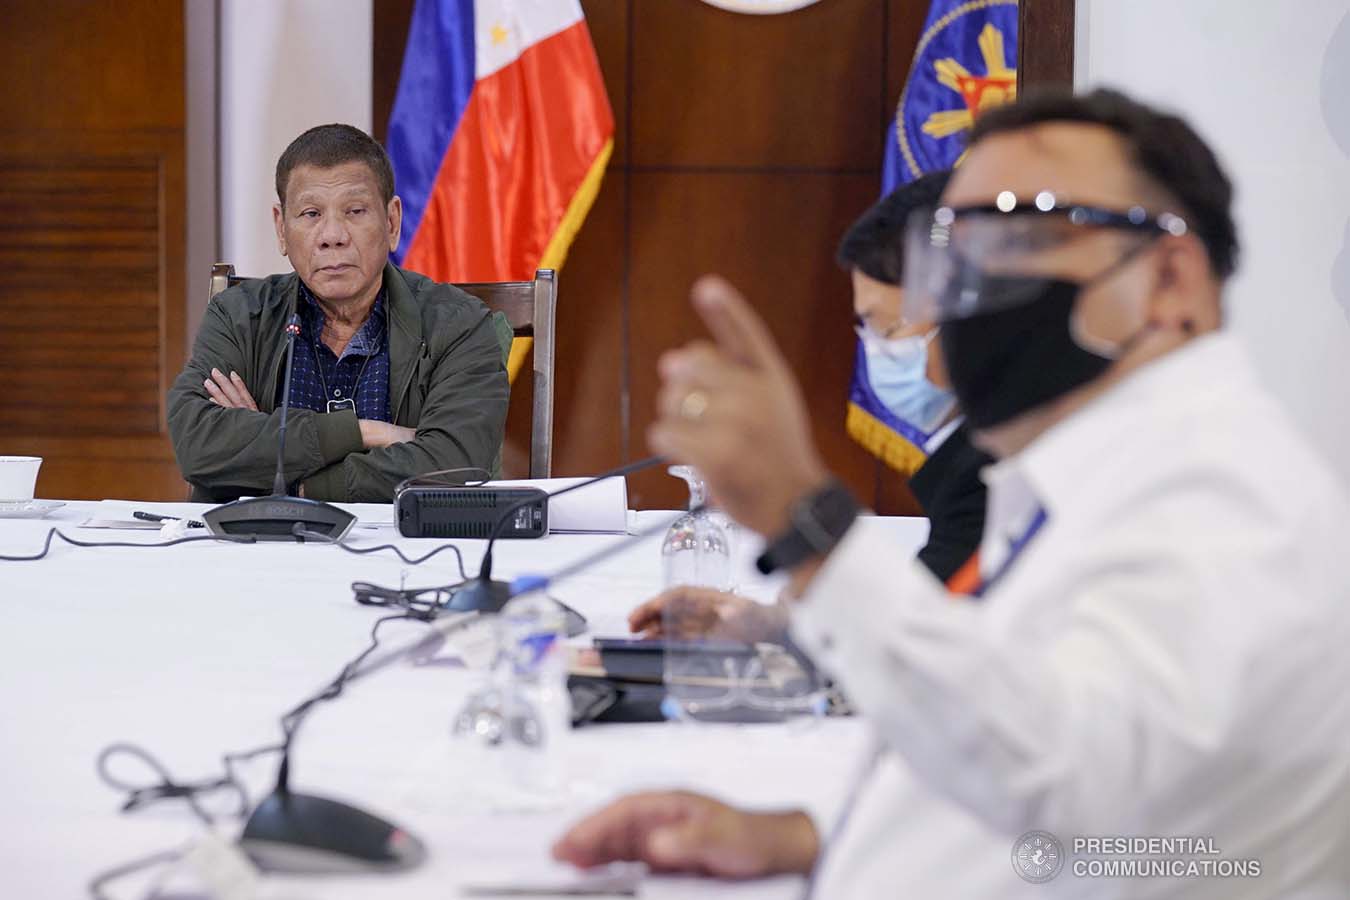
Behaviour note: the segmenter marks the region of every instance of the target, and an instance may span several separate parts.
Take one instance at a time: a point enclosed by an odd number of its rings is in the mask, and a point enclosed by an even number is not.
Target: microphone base
[[[454,591],[445,609],[457,612],[499,613],[512,597],[512,583],[488,579],[475,578],[466,582]],[[563,611],[566,635],[571,638],[586,632],[587,620],[573,608],[557,600],[551,600]]]
[[[239,839],[240,847],[263,872],[303,874],[324,874],[358,872],[395,872],[414,868],[426,858],[426,849],[421,841],[391,823],[372,814],[335,800],[286,791],[272,793],[253,811]]]
[[[296,534],[296,525],[306,532],[312,532],[332,541],[342,540],[356,522],[355,516],[331,504],[310,499],[273,495],[266,497],[242,499],[206,510],[202,518],[211,534],[222,536],[251,537],[261,541],[284,541],[303,542],[306,538]]]
[[[511,585],[507,582],[489,579],[475,578],[465,582],[453,591],[446,608],[456,612],[469,612],[498,613],[511,598]]]

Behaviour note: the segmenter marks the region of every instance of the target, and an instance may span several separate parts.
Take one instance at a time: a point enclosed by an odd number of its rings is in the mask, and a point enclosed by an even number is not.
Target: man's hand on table
[[[694,793],[671,791],[638,794],[622,798],[574,825],[553,847],[554,858],[584,868],[620,861],[642,861],[655,871],[692,873],[719,878],[744,879],[783,874],[808,874],[819,852],[819,839],[812,821],[803,812],[750,813]]]
[[[783,606],[762,604],[746,597],[705,587],[677,586],[667,590],[636,608],[630,615],[628,621],[631,630],[647,638],[668,637],[678,639],[717,638],[751,643],[782,640],[788,627],[787,611]]]
[[[828,473],[813,444],[807,411],[799,387],[766,326],[732,285],[716,276],[706,276],[693,285],[692,301],[715,341],[697,341],[665,354],[658,363],[662,383],[657,404],[659,418],[648,431],[648,441],[655,452],[699,469],[717,503],[739,522],[772,539],[787,527],[793,504],[828,481]]]

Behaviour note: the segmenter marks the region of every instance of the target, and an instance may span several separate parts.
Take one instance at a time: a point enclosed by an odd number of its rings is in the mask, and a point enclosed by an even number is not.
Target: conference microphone
[[[294,709],[284,720],[286,732],[275,790],[253,810],[239,839],[241,847],[263,871],[305,873],[348,871],[401,871],[417,866],[426,856],[425,844],[407,831],[365,810],[325,797],[292,792],[289,787],[290,751],[297,730],[314,704],[340,696],[341,687],[418,653],[434,652],[447,637],[478,616],[473,612],[460,612],[431,619],[429,632],[380,654],[374,654],[348,669],[338,688],[329,687]],[[500,585],[506,599],[542,589],[588,569],[646,539],[666,531],[674,518],[629,536],[546,576],[526,576],[508,584],[490,581],[490,558],[478,577],[486,584]],[[655,457],[558,491],[555,495],[656,464],[662,460]]]
[[[331,798],[290,791],[289,782],[291,747],[300,725],[315,704],[338,697],[345,686],[419,652],[434,652],[444,639],[477,616],[473,612],[428,619],[430,630],[413,640],[349,666],[336,682],[302,703],[282,719],[285,732],[275,789],[253,809],[238,840],[241,848],[261,870],[269,872],[313,874],[407,870],[420,864],[426,855],[425,845],[410,833],[373,814]]]
[[[537,496],[531,495],[512,503],[499,514],[489,535],[486,549],[477,576],[467,581],[453,593],[446,605],[448,609],[455,611],[499,612],[513,596],[511,583],[491,579],[494,543],[512,523],[517,511],[539,502]],[[545,499],[552,499],[614,477],[622,477],[661,464],[665,458],[653,456],[617,468],[575,484],[560,489],[547,494]],[[582,615],[565,604],[559,603],[565,615],[567,635],[574,636],[585,631],[586,623]]]
[[[215,507],[205,512],[202,518],[211,533],[218,536],[248,536],[258,540],[305,542],[304,532],[311,532],[333,541],[341,541],[356,522],[356,517],[332,504],[288,495],[284,471],[284,452],[286,440],[295,340],[300,331],[299,313],[293,313],[286,327],[287,343],[282,405],[278,433],[277,461],[271,496],[242,499]]]

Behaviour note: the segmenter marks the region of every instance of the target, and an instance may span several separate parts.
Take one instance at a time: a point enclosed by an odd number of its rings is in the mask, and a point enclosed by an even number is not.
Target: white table
[[[282,544],[238,545],[208,542],[161,549],[84,549],[56,543],[47,560],[0,564],[0,708],[4,725],[0,754],[0,896],[30,898],[79,898],[95,872],[190,839],[202,829],[180,801],[166,801],[127,816],[117,812],[122,798],[96,778],[95,757],[110,741],[129,740],[151,750],[181,780],[219,773],[221,753],[269,743],[278,736],[278,716],[323,683],[366,644],[369,627],[382,611],[353,603],[350,582],[425,585],[459,580],[452,553],[412,570],[387,552],[359,558],[331,546]],[[820,821],[831,821],[862,749],[863,726],[854,720],[831,720],[811,727],[646,725],[594,727],[575,731],[568,754],[578,798],[565,808],[523,813],[488,813],[466,790],[474,778],[449,722],[473,676],[447,667],[396,666],[351,687],[338,701],[318,707],[304,724],[294,753],[293,787],[335,797],[387,816],[426,841],[429,860],[409,874],[287,880],[285,897],[359,898],[452,897],[466,865],[545,860],[548,846],[568,823],[607,798],[636,789],[679,787],[702,790],[750,807],[804,806]],[[658,539],[651,538],[553,590],[589,617],[593,635],[623,634],[627,610],[659,588]],[[549,571],[622,537],[554,536],[539,541],[502,541],[495,555],[497,577]],[[158,533],[79,529],[95,504],[74,502],[42,521],[0,520],[0,553],[33,552],[52,525],[85,540],[156,541]],[[801,890],[793,878],[739,886],[649,877],[643,896],[789,897]],[[405,540],[388,524],[351,532],[355,544],[396,542],[409,553],[425,551],[437,542]],[[867,525],[895,530],[898,559],[924,539],[925,522],[877,519]],[[275,777],[274,756],[244,768],[255,802]],[[381,632],[389,646],[424,626],[399,622]],[[389,521],[389,506],[352,507],[367,521]],[[483,542],[459,541],[471,572],[477,567]],[[182,514],[202,509],[187,505],[134,504],[138,508]],[[635,521],[648,526],[669,513],[640,513]]]

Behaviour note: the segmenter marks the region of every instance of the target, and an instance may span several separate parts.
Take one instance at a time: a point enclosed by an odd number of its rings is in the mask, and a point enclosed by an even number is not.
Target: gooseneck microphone
[[[284,379],[278,434],[277,460],[271,496],[243,499],[215,507],[205,512],[202,517],[209,531],[216,536],[247,536],[260,540],[305,542],[304,532],[314,533],[334,541],[342,540],[357,520],[355,516],[331,504],[315,500],[288,496],[285,478],[284,457],[294,357],[295,340],[300,331],[299,313],[293,313],[285,328],[287,339]]]
[[[290,393],[293,370],[295,338],[300,334],[300,321],[298,313],[293,313],[285,328],[287,337],[286,358],[282,398],[282,404],[278,432],[278,443],[273,486],[273,496],[288,494],[284,473],[284,457],[290,400]]]
[[[366,811],[335,800],[289,790],[290,749],[301,722],[315,704],[338,697],[342,687],[419,652],[433,652],[447,636],[478,617],[474,612],[446,613],[429,621],[430,629],[419,637],[348,666],[338,682],[296,707],[282,720],[285,733],[276,789],[253,810],[240,837],[240,845],[260,868],[272,872],[395,871],[414,867],[426,857],[422,841],[397,826]],[[609,545],[546,576],[526,576],[508,585],[490,580],[491,562],[486,558],[478,580],[501,586],[508,598],[538,590],[579,573],[667,529],[673,520],[664,521]],[[559,491],[576,490],[597,481],[654,465],[662,460],[654,457]]]
[[[282,719],[284,735],[275,789],[252,811],[240,836],[239,845],[262,871],[304,874],[347,872],[395,871],[416,867],[426,856],[424,844],[408,832],[371,813],[340,801],[290,790],[290,753],[299,725],[316,704],[339,697],[347,685],[423,650],[434,651],[446,637],[476,617],[473,613],[442,616],[428,623],[431,630],[383,653],[352,662],[333,683],[286,714]]]
[[[527,497],[503,509],[489,536],[486,549],[477,576],[456,589],[446,608],[456,611],[499,612],[513,596],[511,583],[492,579],[493,549],[496,541],[512,520],[516,511],[538,501],[533,497]],[[547,494],[550,500],[573,491],[579,490],[610,478],[621,477],[661,464],[665,458],[653,456],[617,468]],[[571,637],[585,630],[585,620],[576,611],[560,603],[567,620],[567,632]]]

